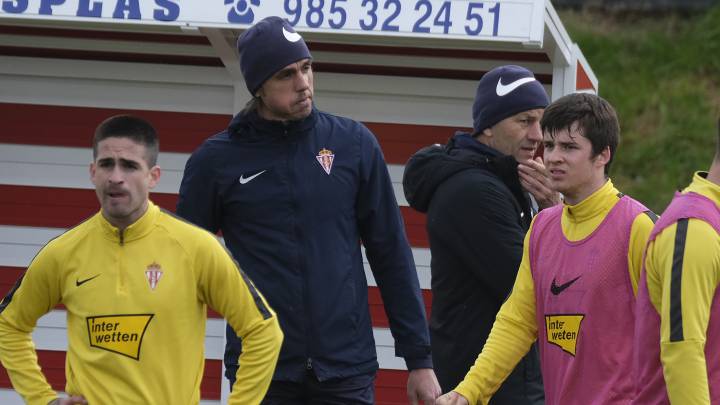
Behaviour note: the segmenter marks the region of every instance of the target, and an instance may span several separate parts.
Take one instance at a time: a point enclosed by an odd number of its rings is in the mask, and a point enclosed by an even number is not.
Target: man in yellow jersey
[[[645,267],[639,286],[636,330],[636,372],[639,380],[636,404],[650,405],[661,404],[720,404],[720,296],[718,286],[720,282],[720,130],[714,159],[708,172],[696,172],[689,186],[675,197],[651,232],[646,252]]]
[[[0,305],[0,358],[16,391],[31,405],[62,404],[199,404],[204,362],[204,344],[207,306],[212,307],[224,316],[244,342],[237,379],[229,404],[259,404],[269,384],[283,339],[276,316],[262,296],[212,234],[178,219],[161,210],[149,200],[149,191],[159,182],[161,171],[157,165],[158,141],[154,128],[144,120],[130,116],[114,116],[101,123],[95,132],[90,173],[101,208],[100,212],[51,241],[39,252],[26,271]],[[66,306],[68,342],[65,391],[71,396],[60,398],[47,382],[39,366],[31,335],[38,319],[59,304]]]
[[[538,342],[547,405],[630,404],[635,392],[635,381],[631,373],[635,294],[644,246],[653,224],[654,215],[641,204],[619,192],[607,177],[619,140],[619,125],[614,109],[602,98],[589,94],[572,94],[559,99],[545,109],[542,121],[545,165],[550,172],[553,187],[564,195],[564,205],[544,209],[534,218],[525,240],[519,272],[511,294],[500,310],[490,335],[474,366],[455,390],[440,397],[436,404],[486,404],[499,386],[534,342]]]

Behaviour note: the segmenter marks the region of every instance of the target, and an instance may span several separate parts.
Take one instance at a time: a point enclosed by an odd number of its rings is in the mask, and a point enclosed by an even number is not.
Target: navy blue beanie
[[[542,84],[536,80],[532,72],[522,67],[514,65],[507,65],[495,68],[486,73],[479,82],[472,110],[473,118],[473,128],[476,133],[492,126],[506,118],[524,111],[540,108],[545,108],[549,103],[549,98]]]
[[[253,96],[266,80],[286,66],[290,64],[306,58],[311,59],[312,57],[306,44],[303,39],[286,20],[275,16],[270,16],[260,21],[248,29],[238,38],[237,47],[239,53],[241,70],[244,77],[247,88]]]

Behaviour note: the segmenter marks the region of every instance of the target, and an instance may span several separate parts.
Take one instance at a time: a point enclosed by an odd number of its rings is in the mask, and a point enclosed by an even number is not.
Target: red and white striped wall
[[[148,119],[159,130],[161,145],[159,162],[164,174],[151,198],[159,205],[173,212],[184,165],[190,153],[207,137],[223,129],[248,96],[240,86],[233,86],[232,56],[224,52],[217,42],[232,43],[233,37],[195,31],[171,34],[150,28],[70,25],[66,23],[1,22],[0,30],[0,295],[9,290],[40,248],[52,238],[93,214],[99,208],[89,179],[88,166],[92,159],[91,138],[97,123],[114,114],[131,113]],[[457,129],[471,126],[471,107],[477,80],[492,67],[513,62],[530,68],[549,91],[563,90],[563,84],[554,79],[558,71],[547,50],[505,49],[496,45],[489,49],[447,49],[361,43],[328,42],[308,35],[315,68],[315,98],[318,108],[362,121],[376,134],[384,152],[415,259],[428,313],[430,309],[430,258],[424,216],[409,208],[402,192],[401,180],[405,162],[415,150],[432,143],[444,143]],[[378,404],[406,404],[405,385],[407,373],[403,359],[395,357],[393,343],[377,286],[368,266],[369,302],[381,370],[376,381]],[[67,345],[64,307],[58,307],[41,319],[33,335],[44,372],[55,390],[64,390],[64,362]],[[206,365],[202,388],[203,404],[223,404],[222,359],[224,344],[224,321],[211,311],[206,333]],[[12,389],[4,370],[0,367],[0,404],[21,404],[21,399]]]
[[[3,293],[9,290],[40,248],[48,241],[94,213],[99,208],[88,174],[88,165],[92,158],[91,147],[79,147],[88,143],[97,123],[106,117],[122,112],[129,112],[149,119],[157,128],[161,137],[162,152],[159,161],[163,174],[160,184],[150,198],[164,208],[174,211],[183,168],[190,152],[208,135],[224,126],[231,116],[227,115],[130,110],[3,103],[0,107],[0,120],[4,123],[0,137],[0,289]],[[378,379],[378,398],[403,398],[405,373],[402,359],[394,357],[393,343],[379,293],[370,269],[366,267],[369,285],[369,301],[382,371]],[[62,390],[64,385],[64,352],[67,347],[64,310],[59,308],[41,319],[34,335],[42,366],[55,389]],[[224,322],[211,310],[207,328],[206,346],[207,366],[202,389],[203,399],[220,400],[221,365],[224,343]],[[424,228],[424,217],[403,205],[402,209],[429,312],[430,294],[429,253]],[[400,184],[402,173],[401,158],[393,149],[402,149],[403,145],[393,146],[392,132],[404,131],[415,132],[429,129],[395,124],[369,124],[378,135],[384,150],[388,151],[388,159],[398,199],[404,202]],[[9,388],[9,379],[0,371],[0,387]],[[445,137],[448,128],[436,127],[437,136]],[[0,403],[5,403],[0,391]]]

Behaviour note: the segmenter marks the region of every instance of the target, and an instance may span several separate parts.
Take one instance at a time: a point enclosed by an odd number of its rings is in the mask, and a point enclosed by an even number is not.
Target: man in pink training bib
[[[641,276],[638,297],[636,336],[636,365],[638,380],[638,394],[635,403],[644,405],[667,404],[720,404],[720,295],[718,287],[720,276],[720,132],[715,155],[709,172],[696,172],[691,184],[674,198],[652,231],[647,247],[644,271]]]
[[[541,121],[544,147],[544,162],[551,175],[552,186],[564,195],[564,204],[542,210],[534,219],[525,239],[523,256],[517,278],[510,296],[499,312],[487,342],[467,376],[453,391],[439,398],[437,404],[486,404],[498,387],[534,342],[538,341],[547,405],[630,404],[636,391],[632,370],[635,294],[645,243],[653,225],[654,214],[638,202],[618,191],[608,177],[608,170],[615,155],[620,133],[617,117],[613,107],[600,97],[589,94],[573,94],[561,98],[548,106]]]

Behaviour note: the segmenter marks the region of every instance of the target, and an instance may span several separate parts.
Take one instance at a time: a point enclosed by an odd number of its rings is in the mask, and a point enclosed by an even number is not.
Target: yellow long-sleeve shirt
[[[39,368],[31,334],[39,318],[61,302],[67,309],[68,347],[66,365],[66,392],[83,396],[92,404],[198,404],[200,399],[200,386],[204,364],[204,342],[207,305],[220,312],[244,340],[237,380],[229,402],[233,404],[258,404],[262,399],[272,376],[282,340],[282,334],[274,312],[213,235],[199,228],[177,219],[150,203],[147,212],[136,222],[122,232],[108,223],[100,213],[48,243],[37,255],[14,289],[0,304],[0,357],[16,391],[31,405],[44,405],[57,397]]]
[[[646,260],[646,272],[648,291],[651,302],[660,315],[661,323],[660,335],[661,359],[669,397],[673,404],[710,404],[708,377],[705,353],[705,347],[711,307],[720,281],[720,237],[713,227],[702,220],[692,218],[687,221],[687,232],[683,246],[677,246],[676,242],[677,223],[671,225],[658,234],[654,240],[648,244]],[[696,173],[691,184],[683,192],[694,192],[708,198],[720,207],[720,186],[705,179],[706,173]],[[682,317],[682,340],[671,341],[670,332],[673,321],[671,317],[671,283],[680,283],[680,305]],[[673,280],[673,260],[677,247],[682,247],[682,268],[675,274],[681,278]]]
[[[500,309],[488,339],[481,353],[471,369],[455,391],[467,398],[470,404],[486,404],[500,385],[537,338],[538,332],[535,303],[535,291],[529,256],[529,240],[533,229],[534,221],[525,237],[522,258],[518,274],[510,296]],[[603,186],[577,205],[564,205],[561,220],[563,234],[569,241],[579,241],[589,236],[602,222],[619,199],[619,192],[609,179]],[[627,254],[628,269],[634,292],[636,293],[644,248],[653,225],[653,220],[647,215],[638,215],[632,223],[629,247]]]

